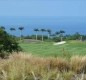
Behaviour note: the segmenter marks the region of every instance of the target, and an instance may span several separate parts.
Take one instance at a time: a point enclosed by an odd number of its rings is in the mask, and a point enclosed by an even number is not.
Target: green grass
[[[78,55],[86,55],[86,42],[74,41],[69,41],[65,44],[61,45],[56,45],[58,46],[53,45],[53,42],[49,42],[35,43],[29,43],[27,44],[23,43],[19,45],[23,48],[24,51],[35,55],[44,56],[65,56]]]

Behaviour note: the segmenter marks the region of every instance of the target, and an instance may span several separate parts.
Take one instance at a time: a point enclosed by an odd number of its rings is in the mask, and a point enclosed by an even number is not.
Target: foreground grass
[[[23,50],[26,52],[31,53],[35,55],[46,56],[56,56],[54,57],[58,56],[62,56],[65,55],[69,56],[74,55],[86,55],[86,42],[76,41],[68,41],[66,44],[54,46],[53,43],[54,42],[49,42],[35,43],[30,43],[26,44],[24,43],[19,45],[23,48]]]
[[[58,57],[54,58],[56,57],[46,57],[46,58],[34,56],[22,53],[18,54],[14,53],[16,54],[10,55],[11,56],[7,59],[0,59],[0,80],[86,80],[86,56],[82,57],[83,56],[73,56],[69,58],[71,59],[69,59]]]

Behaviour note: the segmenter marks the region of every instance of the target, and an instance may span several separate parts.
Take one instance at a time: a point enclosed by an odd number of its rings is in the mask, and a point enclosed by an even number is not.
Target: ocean
[[[35,28],[41,29],[42,28],[47,29],[51,29],[53,34],[55,31],[63,30],[67,33],[64,34],[73,34],[77,32],[79,32],[81,34],[86,34],[86,17],[74,16],[58,16],[60,17],[56,16],[49,16],[51,17],[43,16],[38,17],[40,16],[31,16],[33,17],[29,16],[1,16],[0,19],[0,26],[4,26],[5,27],[7,32],[11,34],[13,33],[10,31],[11,26],[12,27],[16,28],[16,31],[13,32],[14,35],[19,36],[20,34],[20,30],[19,32],[18,27],[22,26],[24,27],[23,34],[24,35],[28,35],[35,34],[34,29]],[[45,34],[47,34],[46,32]]]

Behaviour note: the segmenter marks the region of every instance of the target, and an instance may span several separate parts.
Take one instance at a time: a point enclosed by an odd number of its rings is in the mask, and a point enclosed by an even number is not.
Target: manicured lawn
[[[34,43],[29,43],[27,44],[23,43],[19,45],[24,49],[22,50],[28,53],[35,54],[33,55],[46,56],[64,56],[77,55],[86,55],[86,42],[74,41],[69,41],[65,44],[61,45],[56,45],[58,46],[53,45],[53,42],[48,42]]]

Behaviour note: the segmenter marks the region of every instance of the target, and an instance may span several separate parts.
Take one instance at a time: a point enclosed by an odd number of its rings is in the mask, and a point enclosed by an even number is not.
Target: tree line
[[[24,29],[24,27],[20,26],[22,27],[18,27],[18,28],[20,31],[20,41],[22,38],[22,32]],[[11,32],[16,31],[16,28],[12,27],[10,29]],[[3,26],[0,27],[0,28],[4,30],[7,29]],[[14,34],[11,35],[14,36]]]
[[[25,28],[21,26],[22,27],[18,27],[19,31],[20,29],[20,36],[21,34],[20,39],[21,41],[23,36],[24,39],[30,39],[43,40],[41,41],[48,40],[58,41],[69,40],[82,40],[80,41],[86,40],[86,35],[82,35],[78,32],[77,32],[74,34],[68,35],[70,34],[64,34],[67,33],[63,30],[60,30],[53,33],[52,34],[52,30],[51,29],[47,29],[41,28],[42,29],[34,28],[33,31],[35,32],[35,36],[34,34],[25,36],[22,34],[22,32]],[[12,27],[10,29],[12,32],[17,30],[15,29],[17,28]],[[3,26],[0,27],[5,30],[5,27]],[[47,35],[44,34],[45,32],[46,34]]]
[[[52,34],[52,30],[50,29],[41,29],[35,28],[34,30],[36,34],[34,35],[23,36],[25,37],[23,38],[30,39],[43,40],[41,41],[46,40],[51,40],[57,42],[65,40],[79,40],[83,41],[86,40],[86,35],[83,35],[78,32],[76,32],[73,34],[64,34],[67,33],[63,30],[60,30],[53,33]],[[47,31],[47,35],[44,35],[44,33],[46,33]],[[42,34],[37,34],[41,32],[42,32]]]

